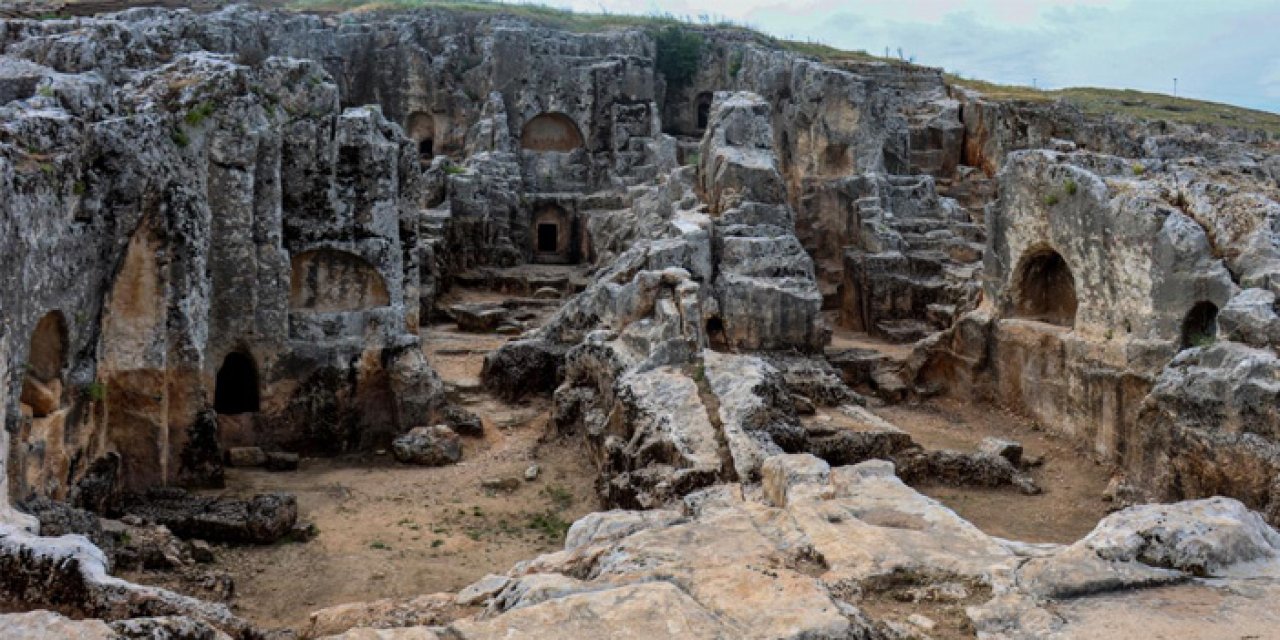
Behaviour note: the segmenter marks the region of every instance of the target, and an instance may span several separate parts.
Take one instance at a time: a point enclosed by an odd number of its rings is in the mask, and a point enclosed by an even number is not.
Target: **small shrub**
[[[1060,201],[1056,193],[1052,193],[1044,196],[1044,204],[1047,206],[1052,206],[1056,205]]]
[[[704,46],[704,39],[700,34],[679,25],[669,24],[653,33],[656,51],[655,65],[670,87],[678,90],[688,85],[697,73],[701,59]]]
[[[434,539],[431,543],[431,548],[439,548],[445,544],[443,540],[439,539]]]
[[[371,549],[380,550],[391,550],[390,546],[384,542],[379,540],[375,540],[369,544]]]
[[[187,124],[193,127],[198,126],[214,112],[214,105],[210,102],[206,101],[192,109],[186,114],[184,119]]]
[[[40,164],[39,169],[47,176],[52,176],[55,171],[55,166],[51,163],[45,162]]]
[[[37,91],[37,95],[44,97],[54,97],[55,93],[52,87],[48,85],[45,85],[40,87]]]
[[[74,195],[78,196],[82,196],[86,193],[87,189],[86,184],[82,181],[76,181],[73,186],[73,191]]]
[[[1145,171],[1145,166],[1136,162],[1132,164],[1131,169],[1134,175],[1143,175]]]
[[[570,523],[565,521],[556,514],[552,512],[547,512],[536,514],[531,517],[528,524],[529,529],[537,531],[547,538],[554,541],[562,540],[570,527]]]
[[[172,141],[180,148],[186,148],[190,143],[190,139],[186,132],[180,129],[175,129],[171,136]]]
[[[1063,187],[1066,193],[1073,196],[1077,193],[1078,189],[1077,183],[1072,179],[1068,179],[1064,182]]]
[[[735,53],[730,62],[729,72],[731,77],[737,78],[743,66],[744,56],[741,52]]]
[[[448,175],[457,175],[466,173],[467,171],[464,167],[457,165],[452,164],[448,164],[444,166],[444,172]]]

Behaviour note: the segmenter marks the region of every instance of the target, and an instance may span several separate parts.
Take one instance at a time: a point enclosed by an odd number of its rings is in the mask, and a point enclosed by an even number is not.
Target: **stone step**
[[[916,342],[936,332],[938,328],[921,320],[907,319],[899,320],[882,320],[876,323],[876,332],[892,342],[903,344]]]

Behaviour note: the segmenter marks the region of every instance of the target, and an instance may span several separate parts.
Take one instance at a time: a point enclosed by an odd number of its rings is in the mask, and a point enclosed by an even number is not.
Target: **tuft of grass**
[[[1140,163],[1136,162],[1131,165],[1131,170],[1133,174],[1139,176],[1145,174],[1145,166]]]
[[[210,101],[205,101],[188,111],[184,118],[187,125],[194,127],[198,126],[214,112],[214,106]]]
[[[77,196],[82,196],[86,193],[87,189],[85,182],[81,181],[76,181],[73,185],[73,194]]]
[[[106,386],[101,382],[95,381],[85,385],[81,389],[82,396],[87,398],[95,402],[100,402],[104,400],[106,395]]]
[[[1078,190],[1078,186],[1076,182],[1072,179],[1068,178],[1063,184],[1063,188],[1065,192],[1069,195],[1074,196]]]
[[[392,548],[387,544],[380,540],[375,540],[369,544],[369,548],[377,550],[389,550]]]
[[[574,499],[572,492],[568,489],[559,485],[551,485],[544,488],[541,493],[548,499],[552,506],[558,511],[562,511],[572,506]]]
[[[186,132],[180,129],[176,129],[172,132],[171,137],[172,141],[180,148],[186,148],[190,143],[190,139]]]
[[[53,87],[48,85],[42,85],[37,91],[37,95],[44,97],[54,97],[55,93]]]
[[[739,74],[742,68],[744,61],[744,55],[740,52],[736,52],[730,60],[729,73],[731,77],[736,78]]]
[[[444,172],[448,175],[458,175],[466,173],[467,170],[463,167],[458,165],[452,164],[446,164],[444,167]]]
[[[559,541],[564,539],[571,524],[563,519],[557,514],[553,512],[545,512],[532,515],[527,524],[527,528],[538,532],[546,538],[553,541]]]
[[[1053,206],[1059,203],[1059,196],[1055,193],[1052,193],[1045,195],[1043,201],[1046,206]]]
[[[439,548],[445,544],[444,540],[440,539],[434,539],[431,543],[431,548]]]

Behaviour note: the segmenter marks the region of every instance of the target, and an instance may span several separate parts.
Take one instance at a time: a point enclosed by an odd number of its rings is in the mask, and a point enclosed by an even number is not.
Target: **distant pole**
[[[1173,96],[1176,98],[1178,94],[1178,90],[1177,86],[1178,80],[1175,76],[1173,79]]]
[[[1033,84],[1033,89],[1037,89],[1038,90],[1037,80],[1038,79],[1033,77],[1033,81],[1032,86]]]

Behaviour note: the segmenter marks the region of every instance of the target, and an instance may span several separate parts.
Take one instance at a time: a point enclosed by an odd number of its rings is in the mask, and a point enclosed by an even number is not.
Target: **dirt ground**
[[[245,496],[268,491],[289,491],[298,497],[300,519],[315,524],[320,534],[307,543],[284,543],[261,547],[221,547],[210,570],[227,574],[235,581],[234,611],[266,627],[303,627],[311,611],[342,603],[458,590],[488,573],[505,571],[516,562],[559,549],[569,523],[600,507],[594,488],[596,470],[575,445],[545,440],[550,403],[545,397],[510,406],[480,390],[479,377],[484,355],[506,342],[507,335],[460,333],[452,323],[438,323],[423,332],[424,353],[445,381],[451,399],[481,416],[486,426],[483,439],[464,438],[463,462],[449,467],[425,468],[399,464],[384,452],[304,461],[297,472],[274,473],[253,469],[228,469],[226,495]],[[919,488],[993,535],[1032,541],[1071,542],[1088,532],[1108,508],[1100,497],[1109,476],[1107,469],[1088,462],[1066,443],[1029,427],[1029,422],[1006,412],[950,400],[936,400],[924,404],[881,407],[874,412],[907,431],[924,447],[972,450],[983,437],[993,435],[1019,440],[1029,456],[1045,456],[1045,463],[1032,473],[1046,491],[1042,496],[1024,496],[1011,489],[990,490],[925,484]],[[450,302],[498,301],[507,295],[463,290],[450,293]],[[130,575],[133,579],[180,588],[172,575]],[[511,491],[487,489],[481,483],[510,478]],[[525,470],[536,462],[542,471],[536,481],[523,480]],[[548,306],[528,322],[535,326],[554,310]]]
[[[990,489],[926,483],[917,485],[918,490],[942,502],[990,535],[1032,542],[1071,543],[1084,536],[1107,514],[1111,504],[1101,498],[1111,476],[1111,468],[1094,462],[1066,440],[1032,427],[1031,421],[996,407],[966,403],[955,399],[937,399],[925,403],[888,406],[875,409],[875,413],[908,432],[925,448],[973,451],[984,437],[993,436],[1019,441],[1023,446],[1025,459],[1043,456],[1044,463],[1030,472],[1044,493],[1033,496],[1024,495],[1011,488]]]
[[[399,464],[389,455],[365,454],[329,459],[306,459],[297,472],[273,473],[256,469],[227,469],[227,488],[211,495],[247,496],[267,491],[284,491],[297,495],[300,520],[315,524],[320,534],[307,543],[283,543],[260,547],[219,547],[210,570],[231,575],[237,592],[231,604],[237,613],[264,626],[301,628],[313,610],[343,603],[457,590],[490,573],[503,573],[518,561],[562,548],[564,531],[576,519],[600,508],[593,484],[597,473],[578,448],[555,441],[542,442],[551,403],[545,397],[510,406],[481,391],[477,383],[485,354],[509,339],[501,335],[460,333],[452,324],[436,324],[424,334],[424,351],[445,382],[453,400],[481,416],[486,426],[484,439],[464,438],[463,462],[452,466],[428,468]],[[170,575],[143,574],[131,578],[181,588]],[[482,292],[460,292],[454,298],[469,301],[502,298]],[[485,489],[483,481],[510,479],[514,491]],[[525,470],[535,462],[541,468],[537,480],[524,481]]]

